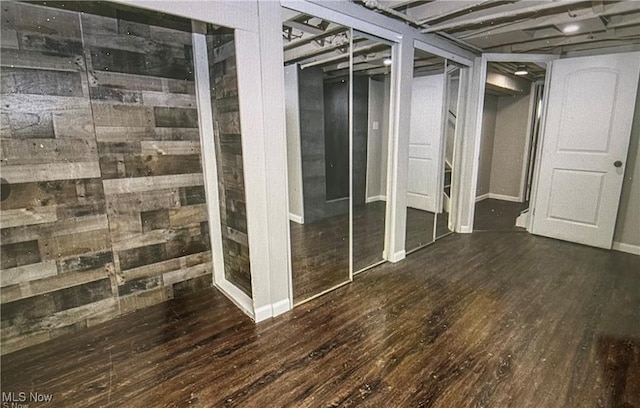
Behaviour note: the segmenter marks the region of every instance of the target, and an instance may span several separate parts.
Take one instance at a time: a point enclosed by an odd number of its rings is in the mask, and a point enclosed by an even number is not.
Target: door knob
[[[618,160],[614,162],[614,166],[618,168],[621,167],[623,163],[620,161]]]

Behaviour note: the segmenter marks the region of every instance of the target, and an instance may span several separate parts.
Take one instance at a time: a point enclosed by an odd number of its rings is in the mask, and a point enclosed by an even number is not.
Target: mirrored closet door
[[[408,253],[432,243],[435,239],[435,231],[436,215],[440,210],[442,203],[442,190],[439,182],[442,171],[439,164],[442,145],[444,92],[445,94],[444,75],[445,59],[415,48],[414,61],[414,73],[412,85],[411,111],[407,191],[406,252]]]
[[[287,142],[291,254],[293,294],[294,304],[298,304],[351,280],[349,234],[350,115],[351,91],[350,70],[352,29],[332,22],[283,8],[283,40]]]
[[[392,61],[392,43],[364,33],[354,32],[353,67],[352,71],[353,81],[352,171],[351,178],[353,267],[354,273],[361,272],[384,261],[383,257],[385,236],[386,193],[390,92]]]

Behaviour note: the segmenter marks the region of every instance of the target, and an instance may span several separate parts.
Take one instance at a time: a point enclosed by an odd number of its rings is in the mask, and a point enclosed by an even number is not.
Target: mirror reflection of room
[[[481,143],[477,183],[474,231],[524,231],[528,221],[528,210],[540,122],[546,68],[533,63],[489,62],[487,66],[487,75],[483,114]]]
[[[285,92],[291,251],[293,294],[294,304],[299,304],[350,280],[349,214],[349,118],[351,29],[331,22],[283,8],[283,45],[285,70]]]
[[[440,156],[443,128],[443,109],[445,86],[445,59],[415,48],[414,59],[414,75],[412,83],[412,90],[407,192],[406,251],[411,252],[435,241],[435,232],[436,214],[440,212],[443,204],[443,187],[440,183]]]
[[[460,86],[461,67],[451,61],[447,61],[445,80],[445,98],[444,137],[442,173],[442,204],[439,208],[439,212],[436,216],[436,239],[441,238],[453,232],[453,228],[450,224],[450,216],[452,200],[452,185],[454,166],[454,150],[458,123],[461,110],[464,102],[461,97]]]
[[[357,273],[383,262],[386,203],[388,139],[389,130],[390,80],[392,65],[392,48],[390,43],[375,37],[359,32],[354,32],[354,40],[355,46],[353,52],[353,136],[352,157],[353,253],[353,272]]]

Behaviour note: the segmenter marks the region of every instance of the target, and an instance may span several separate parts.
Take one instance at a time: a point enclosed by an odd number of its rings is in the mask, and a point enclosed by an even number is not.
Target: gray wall
[[[525,159],[530,96],[526,95],[498,97],[495,131],[493,142],[493,151],[491,163],[490,193],[518,198],[522,188],[522,172]]]
[[[298,89],[298,64],[293,64],[284,67],[285,83],[285,107],[287,142],[287,159],[289,203],[289,212],[292,217],[304,221],[303,198],[302,168],[300,137],[300,113]]]
[[[384,193],[381,187],[383,167],[382,166],[382,148],[384,109],[384,88],[385,82],[369,79],[369,86],[368,117],[368,141],[367,164],[367,188],[366,197],[367,201],[377,201]]]
[[[476,196],[481,196],[490,192],[490,188],[492,161],[497,112],[498,101],[498,97],[486,94],[484,101],[484,107],[482,121],[482,131],[480,152],[479,161],[478,180],[476,192]]]
[[[629,245],[640,247],[640,151],[639,147],[640,133],[640,86],[639,86],[634,119],[623,185],[615,233],[614,238],[614,242],[618,242]]]

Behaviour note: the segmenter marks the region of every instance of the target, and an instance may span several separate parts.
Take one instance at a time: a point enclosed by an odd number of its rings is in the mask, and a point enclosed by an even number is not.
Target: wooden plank
[[[2,347],[0,350],[0,354],[5,355],[27,347],[33,346],[50,340],[51,338],[48,331],[44,331],[33,333],[22,334],[18,337],[10,338],[5,334],[3,329],[2,338],[3,340]]]
[[[91,101],[105,101],[111,103],[141,104],[143,100],[141,91],[136,91],[117,88],[99,87],[89,87]]]
[[[122,127],[112,127],[102,127],[96,128],[96,135],[98,142],[125,142],[148,141],[199,141],[200,136],[198,128],[160,128],[146,127],[142,128]]]
[[[77,110],[77,111],[65,113],[53,113],[53,126],[55,133],[57,139],[67,138],[82,139],[95,139],[95,131],[93,123],[93,117],[90,110]]]
[[[118,34],[118,20],[113,17],[104,16],[91,13],[83,13],[81,23],[83,35],[86,38],[90,37],[96,34]]]
[[[198,128],[198,120],[197,109],[177,108],[154,107],[155,123],[156,127],[167,127],[190,128]]]
[[[64,38],[48,35],[35,34],[30,32],[19,34],[20,49],[25,50],[35,51],[73,56],[79,56],[83,55],[83,47],[81,39]]]
[[[142,141],[140,145],[142,155],[199,155],[201,151],[199,141]]]
[[[0,62],[0,66],[4,67],[25,68],[34,68],[42,70],[69,71],[75,72],[84,71],[84,59],[80,56],[75,57],[58,55],[45,54],[40,52],[8,49],[2,49],[1,54],[2,58]]]
[[[130,280],[126,282],[122,285],[118,286],[118,296],[121,297],[129,295],[138,292],[146,291],[163,286],[162,276],[151,276],[153,277],[142,278]]]
[[[32,139],[26,140],[15,139],[11,140],[0,140],[0,156],[3,166],[17,164],[15,165],[47,164],[59,162],[71,162],[86,161],[92,157],[98,160],[98,153],[95,141],[90,140],[72,139]]]
[[[101,126],[112,126],[116,124],[129,127],[147,127],[152,126],[154,122],[153,117],[153,111],[151,108],[126,105],[118,105],[102,103],[92,103],[94,123],[96,127]]]
[[[7,244],[3,242],[2,246],[0,248],[0,269],[7,269],[30,264],[40,263],[42,259],[40,254],[37,240],[32,240],[34,241],[23,242],[12,244]]]
[[[206,203],[206,194],[204,186],[194,186],[192,187],[185,187],[180,189],[180,204],[183,206],[202,204]]]
[[[175,283],[172,287],[173,297],[178,298],[183,297],[204,289],[209,288],[213,286],[213,274],[208,273],[185,281]]]
[[[199,174],[183,174],[163,176],[133,178],[129,179],[118,179],[106,180],[103,182],[105,195],[151,191],[159,189],[168,189],[189,186],[203,185],[203,176],[200,172]]]
[[[128,214],[132,214],[139,218],[140,212],[177,207],[181,205],[181,198],[178,188],[170,188],[168,189],[153,189],[141,192],[124,193],[120,194],[107,196],[107,199],[110,222],[113,216]]]
[[[175,227],[201,223],[208,221],[207,204],[199,204],[176,208],[168,210],[168,219],[170,227]]]
[[[156,209],[158,210],[145,211],[140,213],[140,217],[142,229],[143,233],[144,232],[161,229],[165,229],[170,227],[169,215],[168,210],[164,209]]]
[[[239,112],[228,112],[226,113],[220,113],[216,115],[216,119],[218,123],[218,128],[221,133],[226,134],[240,134],[240,121]]]
[[[3,25],[7,28],[22,31],[55,35],[61,37],[67,37],[80,38],[81,33],[80,29],[79,14],[58,9],[23,3],[11,2],[3,2],[2,7],[3,17],[2,15]]]
[[[62,180],[64,181],[41,182],[19,183],[15,183],[11,185],[11,193],[2,203],[2,210],[24,209],[24,208],[52,206],[62,203],[77,203],[76,180]]]
[[[206,251],[159,262],[123,271],[122,274],[124,279],[136,279],[144,277],[159,275],[163,274],[183,268],[187,268],[204,263],[211,262],[211,251]]]
[[[52,115],[50,112],[26,112],[14,111],[8,113],[9,121],[9,126],[11,130],[11,138],[54,138],[55,136]]]
[[[46,262],[25,265],[12,268],[4,269],[0,271],[0,287],[4,287],[21,283],[53,276],[57,274],[56,261],[44,261]]]
[[[95,86],[101,86],[119,88],[142,91],[142,90],[157,91],[162,91],[163,89],[161,78],[139,75],[127,74],[105,71],[96,69],[93,73],[96,81]]]
[[[50,206],[46,207],[42,207],[26,208],[10,210],[3,210],[1,213],[1,225],[3,229],[20,226],[39,224],[52,222],[57,220],[56,210],[55,206]]]
[[[17,33],[17,31],[12,29],[6,29],[3,27],[0,34],[0,47],[4,49],[19,49],[19,43]],[[4,59],[4,52],[3,57]]]
[[[78,272],[69,272],[26,282],[20,284],[4,287],[0,291],[0,303],[6,303],[59,290],[105,278],[113,269],[113,264],[109,264],[109,267],[94,269],[94,270]]]
[[[81,77],[79,72],[45,70],[39,69],[4,67],[0,72],[0,85],[3,93],[10,94],[31,94],[46,95],[69,96],[82,96],[83,94]]]
[[[213,268],[211,262],[207,262],[205,263],[196,265],[186,268],[184,268],[168,272],[162,275],[163,282],[165,286],[173,285],[173,284],[184,281],[203,275],[212,273]]]
[[[57,259],[86,254],[86,253],[103,251],[111,248],[111,244],[108,229],[96,230],[53,237],[48,237],[40,239],[40,252],[42,259]]]
[[[141,292],[128,296],[118,298],[120,310],[122,314],[130,313],[136,310],[142,309],[165,301],[168,299],[167,293],[165,287],[160,287],[155,289]]]
[[[112,244],[112,249],[119,252],[134,248],[150,246],[165,243],[180,236],[183,232],[177,229],[170,228],[172,229],[159,229],[146,231],[135,235],[130,235],[123,239],[118,241],[114,240]],[[152,259],[148,260],[152,262]]]
[[[35,241],[41,238],[48,237],[53,237],[102,229],[109,228],[106,214],[101,215],[89,216],[75,218],[67,220],[27,226],[22,226],[11,228],[4,228],[4,221],[1,233],[1,240],[2,244],[14,244],[29,241]],[[4,210],[1,214],[4,219]]]
[[[113,273],[113,253],[110,248],[104,251],[93,253],[85,253],[78,256],[57,261],[57,267],[59,274],[70,274],[78,272],[84,273],[88,271],[95,271],[99,270],[106,274]]]
[[[97,162],[79,162],[75,163],[61,163],[3,166],[2,172],[5,179],[11,183],[22,183],[59,180],[97,178],[101,177],[99,165]]]
[[[190,108],[196,109],[197,105],[195,95],[183,94],[175,94],[163,92],[142,91],[142,96],[143,104],[147,106],[167,107]]]
[[[100,163],[104,180],[116,178],[132,178],[194,173],[198,173],[202,172],[202,168],[199,155],[163,156],[152,155],[140,156],[128,154],[113,156],[104,156],[100,158]],[[124,171],[120,171],[121,169],[117,166],[122,166]],[[112,171],[114,168],[118,168],[117,172]]]
[[[184,45],[191,46],[192,44],[192,40],[191,33],[164,27],[153,25],[149,25],[149,34],[150,38],[156,41],[164,43],[176,43]]]
[[[184,60],[187,56],[184,45],[176,42],[160,42],[150,38],[148,32],[146,35],[119,33],[119,34],[94,32],[84,36],[84,42],[94,57],[92,59],[94,66],[102,70],[109,66],[109,71],[145,75],[150,75],[151,72],[148,67],[152,62],[145,57],[163,55],[167,60],[176,59]],[[124,20],[119,20],[118,26],[131,23]],[[132,59],[125,61],[120,60],[127,57]],[[126,64],[123,71],[122,64]],[[145,61],[150,63],[145,65]]]
[[[135,51],[131,51],[113,48],[94,47],[90,47],[92,64],[96,68],[105,71],[146,76],[161,77],[182,80],[193,81],[194,79],[192,64],[188,56],[172,56],[171,48],[161,44],[156,47],[144,47]],[[111,37],[107,40],[111,41]]]

